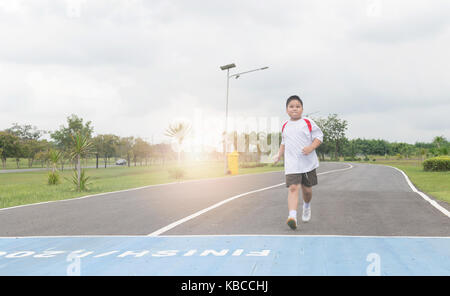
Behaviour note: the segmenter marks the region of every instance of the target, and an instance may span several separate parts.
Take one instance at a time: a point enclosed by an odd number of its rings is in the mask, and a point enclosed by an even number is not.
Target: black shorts
[[[301,184],[307,187],[311,187],[318,184],[317,174],[316,173],[316,169],[306,173],[288,174],[286,176],[286,187],[289,187],[290,185],[297,184]]]

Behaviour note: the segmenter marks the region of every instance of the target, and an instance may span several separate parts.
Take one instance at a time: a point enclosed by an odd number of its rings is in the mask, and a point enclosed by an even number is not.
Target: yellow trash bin
[[[238,173],[238,163],[239,153],[236,151],[227,154],[228,159],[228,169],[231,173],[231,175],[237,175]]]

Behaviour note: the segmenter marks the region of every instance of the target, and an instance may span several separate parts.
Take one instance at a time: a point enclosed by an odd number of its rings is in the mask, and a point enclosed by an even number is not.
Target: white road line
[[[61,200],[50,201],[21,205],[4,208],[0,208],[0,212],[3,211],[20,208],[25,207],[34,206],[52,203],[63,202],[67,202],[79,200],[87,198],[96,197],[102,196],[115,193],[120,193],[138,190],[155,187],[165,186],[169,185],[190,183],[197,182],[205,181],[222,179],[229,178],[235,178],[256,175],[285,172],[283,169],[278,171],[273,171],[261,173],[254,173],[238,175],[210,178],[197,179],[178,182],[174,182],[159,184],[148,185],[140,187],[121,190],[117,191],[107,192],[89,195],[73,198]]]
[[[414,239],[419,238],[427,238],[450,239],[450,236],[443,237],[441,236],[429,237],[431,236],[372,236],[350,235],[293,235],[288,235],[266,234],[233,234],[225,235],[220,235],[162,235],[157,237],[169,238],[174,237],[182,237],[180,238],[187,237],[185,238],[191,237],[195,238],[196,237],[336,237],[341,238],[339,237],[348,238],[410,238]]]
[[[37,236],[22,236],[4,237],[0,237],[0,239],[42,239],[65,238],[153,238],[181,238],[224,237],[321,237],[364,238],[409,238],[414,239],[418,238],[433,239],[450,239],[450,236],[372,236],[350,235],[304,235],[294,234],[290,235],[266,234],[221,234],[219,235],[162,235],[158,236],[138,235],[71,235]]]
[[[395,167],[385,165],[391,168],[393,168],[402,173],[402,174],[405,178],[408,184],[413,191],[414,192],[418,194],[425,200],[430,203],[430,204],[441,212],[445,215],[450,218],[450,212],[446,209],[440,205],[435,201],[430,198],[425,194],[417,189],[412,183],[406,174],[401,170]]]
[[[283,170],[278,171],[273,171],[261,173],[255,173],[230,176],[211,178],[207,178],[191,180],[184,181],[178,182],[173,182],[160,184],[148,185],[140,187],[121,190],[117,191],[107,192],[89,195],[75,198],[60,200],[51,201],[34,203],[4,208],[1,208],[0,211],[4,211],[12,209],[20,208],[24,207],[40,205],[59,202],[68,202],[88,198],[93,197],[97,197],[115,193],[119,193],[132,191],[144,189],[153,187],[157,187],[176,184],[180,184],[197,182],[210,180],[214,180],[228,178],[232,178],[248,176],[264,174],[272,173],[276,173],[283,172]]]
[[[231,201],[250,194],[262,191],[273,188],[278,187],[286,183],[281,183],[276,185],[275,185],[256,190],[237,195],[222,201],[202,210],[199,211],[191,215],[170,224],[148,235],[149,236],[157,236],[181,224],[199,216],[205,213],[222,205]]]
[[[222,201],[211,206],[186,217],[172,223],[149,234],[148,236],[157,236],[180,225],[205,213],[222,205],[244,196],[254,193],[277,187],[285,184],[285,182],[279,184],[252,191],[240,194],[229,198]],[[334,170],[320,173],[316,175],[321,175],[329,173],[348,170],[354,167],[352,166],[354,165],[348,164],[350,167],[343,169]]]
[[[316,175],[322,175],[334,172],[343,171],[345,171],[353,168],[354,166],[352,164],[346,163],[345,164],[349,165],[349,167],[342,169],[333,170],[325,172],[319,173]]]

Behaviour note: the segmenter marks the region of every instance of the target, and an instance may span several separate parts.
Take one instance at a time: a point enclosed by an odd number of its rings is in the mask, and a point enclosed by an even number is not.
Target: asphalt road
[[[313,188],[312,213],[311,222],[301,223],[296,231],[292,231],[285,223],[288,212],[284,172],[276,172],[193,181],[172,184],[151,186],[141,189],[106,194],[85,198],[54,202],[0,210],[0,237],[96,235],[149,235],[173,223],[234,196],[272,186],[274,187],[244,195],[184,222],[159,234],[168,235],[229,235],[233,234],[326,235],[370,236],[450,236],[450,219],[431,205],[411,189],[400,172],[392,168],[380,165],[353,164],[351,169],[327,173],[334,170],[349,168],[349,164],[339,163],[320,163],[319,174],[319,184]],[[442,203],[447,209],[449,205]]]

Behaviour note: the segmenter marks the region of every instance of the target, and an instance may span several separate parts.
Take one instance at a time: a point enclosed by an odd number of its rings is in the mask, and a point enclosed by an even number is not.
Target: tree
[[[49,160],[49,151],[40,151],[35,155],[36,160],[41,162],[41,166],[42,168],[44,167],[44,163],[47,163]]]
[[[169,144],[163,143],[159,143],[161,144],[156,144],[152,146],[152,150],[154,151],[155,156],[161,159],[162,161],[163,166],[165,166],[166,159],[170,156],[169,155],[173,154],[173,152]]]
[[[180,159],[181,147],[184,140],[189,133],[191,129],[190,125],[188,123],[184,122],[179,122],[169,126],[170,127],[166,129],[165,135],[175,139],[178,145],[177,149],[178,157],[178,165],[180,165]]]
[[[347,121],[345,120],[341,120],[339,119],[337,114],[330,114],[328,117],[324,127],[327,132],[327,135],[330,141],[334,142],[335,150],[335,158],[338,158],[338,155],[339,143],[345,139],[345,132],[347,128]]]
[[[51,185],[55,185],[59,183],[59,176],[57,172],[57,167],[58,163],[63,155],[61,151],[54,150],[50,150],[48,154],[52,167],[52,171],[48,176],[48,184]]]
[[[130,166],[130,160],[134,143],[134,137],[122,137],[119,139],[118,146],[118,151],[120,156],[122,157],[126,157],[127,159],[127,163],[129,168]]]
[[[2,164],[3,168],[6,168],[6,162],[7,158],[11,158],[13,157],[17,158],[20,154],[20,140],[17,136],[6,131],[0,131],[0,145],[1,153],[0,157],[2,161]]]
[[[50,150],[48,154],[49,156],[49,160],[52,166],[52,171],[53,173],[57,171],[57,166],[60,160],[63,155],[62,155],[61,151],[54,150]]]
[[[323,142],[316,150],[321,160],[325,160],[325,154],[329,154],[332,149],[332,144],[329,140],[328,130],[325,129],[327,120],[323,118],[316,118],[318,119],[314,119],[314,121],[322,131],[324,136],[323,138]]]
[[[52,133],[51,132],[51,137],[55,142],[56,146],[63,152],[72,150],[74,144],[73,139],[75,135],[79,134],[88,138],[89,140],[92,136],[93,128],[90,121],[83,123],[83,119],[73,114],[67,118],[67,127],[63,126],[64,125],[60,126],[60,129]]]
[[[12,127],[6,130],[8,132],[15,135],[21,139],[26,140],[39,140],[43,134],[45,132],[41,130],[38,130],[36,126],[26,125],[20,125],[17,123],[13,123]]]
[[[98,169],[99,165],[99,155],[103,154],[103,143],[100,134],[92,139],[93,147],[93,153],[95,154],[96,158],[96,169]]]
[[[20,139],[19,148],[16,154],[17,167],[19,167],[19,162],[21,157],[24,157],[28,159],[28,166],[32,167],[33,163],[36,153],[38,153],[40,148],[39,141],[40,138],[44,132],[44,131],[36,129],[37,127],[30,125],[20,125],[14,122],[12,127],[6,130],[8,132],[16,136]]]
[[[25,141],[22,141],[21,145],[22,151],[22,156],[28,159],[28,167],[32,168],[35,157],[37,153],[40,151],[41,147],[39,141],[35,140],[29,140]]]
[[[322,131],[324,135],[323,139],[323,143],[319,146],[318,151],[321,155],[323,160],[325,153],[331,153],[334,149],[334,158],[338,159],[338,152],[343,150],[343,147],[346,141],[345,132],[347,129],[347,121],[339,119],[337,114],[331,114],[325,119],[321,118],[317,119],[314,119],[314,121],[319,127]]]
[[[152,157],[153,153],[153,148],[151,144],[147,142],[145,142],[144,148],[144,152],[145,164],[147,167],[148,163],[148,159]]]
[[[423,160],[423,158],[426,154],[426,149],[422,148],[418,148],[416,154],[417,152],[417,155],[421,163]]]
[[[436,136],[433,140],[433,144],[435,144],[439,150],[441,147],[441,145],[447,142],[444,136]]]
[[[133,153],[133,159],[136,167],[136,162],[139,157],[139,159],[142,167],[142,160],[147,157],[150,151],[150,146],[147,142],[140,138],[136,138],[135,142],[132,149]]]
[[[85,183],[84,174],[81,169],[81,165],[80,161],[81,157],[86,156],[91,151],[92,147],[92,143],[89,139],[88,134],[84,134],[79,132],[74,136],[72,136],[73,146],[70,156],[71,156],[71,159],[75,159],[77,164],[76,174],[74,175],[74,182],[76,177],[76,181],[77,190],[80,191],[85,189]]]
[[[116,154],[117,147],[119,144],[119,140],[120,140],[118,136],[111,134],[101,134],[96,136],[93,140],[93,147],[96,154],[97,160],[97,169],[98,167],[98,159],[99,155],[102,155],[104,159],[104,165],[106,169],[107,165],[108,159]]]

